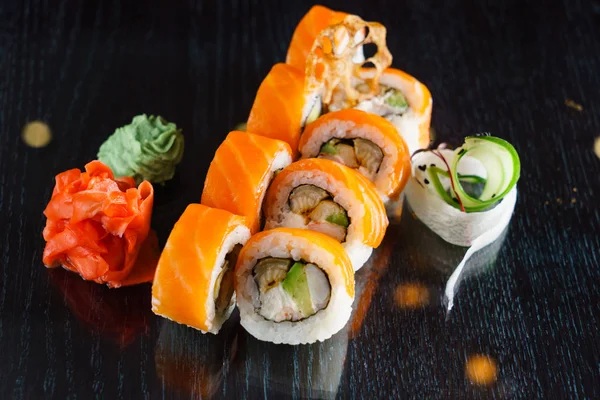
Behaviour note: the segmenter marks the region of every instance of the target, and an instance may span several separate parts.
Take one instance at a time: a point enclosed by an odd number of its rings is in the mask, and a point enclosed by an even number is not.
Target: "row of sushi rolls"
[[[117,129],[99,149],[97,159],[85,165],[85,172],[75,168],[57,175],[52,196],[44,212],[47,219],[43,234],[46,243],[42,261],[48,269],[61,266],[89,280],[115,288],[152,281],[152,311],[161,317],[216,335],[237,304],[242,326],[258,340],[296,345],[326,340],[345,326],[351,315],[355,292],[355,275],[383,240],[390,218],[397,218],[406,199],[415,216],[449,243],[469,248],[458,271],[473,253],[496,240],[510,220],[516,201],[516,185],[520,172],[520,161],[514,147],[504,140],[485,133],[466,137],[463,144],[430,148],[431,91],[407,72],[391,68],[392,56],[386,46],[386,28],[377,22],[367,22],[357,16],[315,5],[300,21],[293,34],[285,62],[274,65],[259,87],[246,124],[228,134],[217,149],[206,176],[200,204],[189,204],[174,226],[161,254],[155,233],[150,229],[155,185],[171,179],[183,155],[184,135],[175,125],[159,116],[138,115],[130,124]],[[365,57],[366,44],[378,48],[373,55]]]

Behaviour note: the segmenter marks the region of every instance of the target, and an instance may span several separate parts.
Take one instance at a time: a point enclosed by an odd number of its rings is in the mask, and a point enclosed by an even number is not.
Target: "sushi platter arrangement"
[[[294,345],[326,341],[345,326],[351,317],[355,293],[355,274],[383,241],[390,219],[399,217],[405,199],[416,217],[446,242],[469,249],[450,278],[446,291],[447,308],[452,308],[454,286],[470,256],[499,239],[510,221],[516,203],[520,164],[516,150],[505,140],[486,134],[465,137],[464,143],[454,149],[444,144],[431,149],[430,125],[433,102],[428,88],[408,73],[392,68],[392,56],[386,46],[387,31],[383,25],[316,5],[298,22],[284,63],[274,65],[259,87],[244,130],[231,131],[217,149],[206,176],[200,204],[189,204],[172,230],[162,253],[151,225],[155,185],[171,180],[184,152],[184,134],[176,125],[156,116],[138,115],[130,124],[117,129],[99,149],[97,160],[88,163],[83,171],[74,168],[57,175],[53,194],[44,212],[47,220],[43,233],[46,244],[42,260],[49,269],[60,266],[89,280],[115,288],[152,281],[152,311],[160,316],[206,333],[217,334],[237,305],[242,327],[259,340]],[[367,54],[373,45],[376,53]]]

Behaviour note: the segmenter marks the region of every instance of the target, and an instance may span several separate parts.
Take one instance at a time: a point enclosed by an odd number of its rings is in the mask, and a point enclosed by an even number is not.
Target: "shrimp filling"
[[[306,228],[326,234],[341,242],[345,241],[347,232],[350,222],[346,210],[337,203],[333,201],[333,196],[326,191],[314,185],[307,184],[296,187],[292,190],[289,197],[289,205],[293,218],[289,220],[293,222],[294,227]]]
[[[216,280],[214,286],[213,297],[215,304],[215,309],[216,315],[222,315],[229,307],[232,303],[234,290],[234,270],[242,245],[238,244],[226,255],[221,271]]]
[[[267,257],[259,260],[253,269],[252,274],[258,289],[260,306],[256,309],[257,313],[266,319],[276,322],[289,321],[298,321],[309,317],[326,308],[330,300],[331,288],[328,278],[324,271],[314,264],[301,261],[295,261],[291,259]]]
[[[384,154],[380,147],[376,145],[372,142],[363,138],[345,139],[332,138],[322,145],[318,157],[332,160],[357,170],[373,182],[383,160]]]

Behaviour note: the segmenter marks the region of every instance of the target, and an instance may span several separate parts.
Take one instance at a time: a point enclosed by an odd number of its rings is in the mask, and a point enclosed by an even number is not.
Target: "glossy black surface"
[[[204,177],[215,149],[230,129],[247,118],[257,87],[274,62],[283,61],[294,28],[311,3],[298,1],[119,2],[25,0],[0,2],[0,398],[196,398],[212,396],[229,398],[330,397],[355,398],[600,398],[600,236],[600,161],[593,152],[594,137],[600,136],[600,4],[595,1],[484,2],[468,1],[332,1],[325,4],[386,24],[395,67],[411,72],[429,87],[434,98],[433,125],[438,140],[458,144],[464,135],[485,131],[510,140],[521,154],[522,172],[515,215],[503,239],[472,263],[467,277],[461,281],[453,310],[447,315],[442,302],[445,281],[465,251],[442,242],[407,213],[392,223],[382,246],[358,275],[356,311],[346,329],[324,343],[293,347],[259,342],[243,331],[235,315],[218,336],[205,335],[154,316],[149,309],[149,285],[111,291],[61,270],[46,271],[41,262],[43,209],[51,193],[55,174],[91,161],[105,137],[140,113],[158,113],[184,128],[187,150],[175,180],[157,191],[153,223],[162,244],[186,204],[199,201]],[[497,367],[497,377],[490,385],[474,386],[465,376],[465,362],[473,354],[487,355]],[[23,125],[32,120],[44,120],[52,129],[53,141],[43,149],[28,148],[19,137]],[[583,105],[582,112],[566,106],[566,98]]]

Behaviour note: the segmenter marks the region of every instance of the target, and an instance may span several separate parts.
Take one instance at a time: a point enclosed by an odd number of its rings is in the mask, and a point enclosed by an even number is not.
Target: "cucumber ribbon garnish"
[[[446,298],[448,310],[452,309],[455,284],[465,264],[474,253],[493,242],[501,235],[511,219],[517,196],[516,184],[520,176],[520,162],[517,152],[511,144],[500,138],[489,136],[470,136],[465,139],[465,143],[454,151],[447,149],[426,150],[415,153],[412,158],[413,176],[406,188],[407,199],[414,213],[422,222],[443,239],[452,244],[469,247],[463,259],[448,280],[446,287]]]
[[[465,139],[465,144],[454,151],[453,156],[453,162],[450,164],[440,150],[430,150],[433,154],[441,160],[445,169],[441,168],[436,165],[425,165],[429,180],[440,197],[448,204],[465,212],[476,212],[485,210],[493,206],[503,199],[516,184],[520,176],[520,161],[517,153],[513,146],[505,140],[490,136],[470,136]],[[475,174],[469,175],[458,173],[458,165],[465,156],[479,161],[486,172],[486,178]],[[463,183],[483,184],[483,192],[476,197],[466,192]],[[440,179],[447,178],[450,183],[450,194]]]

